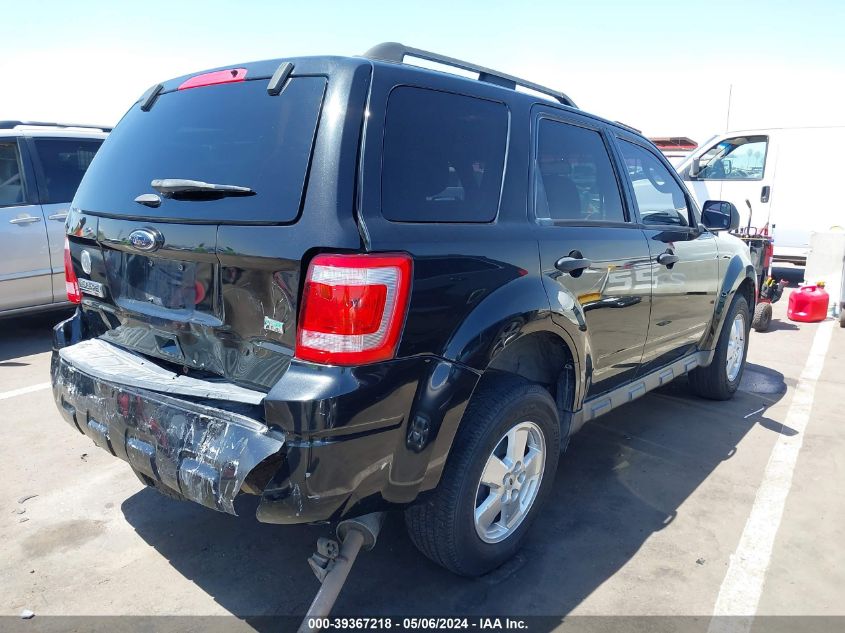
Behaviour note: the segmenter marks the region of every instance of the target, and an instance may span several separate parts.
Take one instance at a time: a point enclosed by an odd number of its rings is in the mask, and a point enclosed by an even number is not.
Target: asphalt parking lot
[[[455,577],[420,556],[405,536],[401,515],[389,516],[376,551],[361,554],[335,610],[348,615],[695,615],[705,617],[748,607],[749,592],[758,591],[757,614],[845,615],[845,499],[845,419],[839,399],[845,391],[845,332],[832,324],[792,324],[785,319],[786,297],[776,307],[771,332],[751,335],[748,365],[741,390],[732,402],[710,402],[692,397],[683,379],[589,424],[575,437],[557,472],[557,486],[523,553],[504,567],[477,581]],[[166,498],[140,484],[126,464],[108,455],[69,427],[56,412],[49,388],[50,326],[57,314],[0,321],[0,416],[3,475],[0,479],[0,615],[17,616],[24,608],[45,615],[234,615],[240,617],[304,613],[319,585],[305,561],[327,528],[261,525],[253,519],[247,502],[239,519]],[[772,505],[771,490],[786,492],[785,505]],[[792,428],[793,420],[807,421],[804,430]],[[792,450],[798,460],[783,464]]]

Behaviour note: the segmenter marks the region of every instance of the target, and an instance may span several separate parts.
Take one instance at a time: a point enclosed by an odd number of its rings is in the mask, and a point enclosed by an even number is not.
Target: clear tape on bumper
[[[260,404],[266,395],[262,392],[237,386],[230,383],[201,380],[178,374],[159,366],[143,357],[99,339],[90,339],[58,350],[60,357],[78,369],[92,376],[124,385],[133,386],[165,393],[185,395],[202,398],[234,401],[250,404]]]
[[[216,510],[236,514],[233,503],[250,471],[267,458],[281,452],[284,442],[283,435],[260,422],[238,414],[130,386],[120,385],[89,375],[62,359],[54,367],[54,394],[60,410],[68,421],[77,427],[98,445],[131,464],[139,472],[181,493],[189,499]]]

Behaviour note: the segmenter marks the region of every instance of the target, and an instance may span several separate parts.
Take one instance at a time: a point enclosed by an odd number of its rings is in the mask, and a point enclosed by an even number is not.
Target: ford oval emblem
[[[92,270],[92,263],[90,253],[86,250],[82,250],[80,258],[81,266],[84,273],[90,275]]]
[[[135,230],[129,234],[129,241],[132,247],[138,250],[149,252],[153,251],[159,248],[163,242],[163,238],[161,234],[153,229],[145,228]]]

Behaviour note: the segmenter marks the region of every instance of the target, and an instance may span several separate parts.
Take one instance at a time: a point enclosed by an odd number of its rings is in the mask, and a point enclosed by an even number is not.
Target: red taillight
[[[70,302],[76,304],[80,304],[82,299],[77,277],[73,268],[71,255],[68,238],[65,236],[64,249],[64,260],[66,287],[67,296]]]
[[[186,80],[178,86],[177,90],[181,90],[219,84],[238,82],[244,81],[247,74],[247,69],[241,68],[236,68],[206,73],[192,77]]]
[[[407,309],[412,273],[412,259],[405,254],[380,254],[376,255],[318,255],[311,262],[304,286],[297,332],[296,356],[301,359],[327,364],[344,365],[364,364],[394,358]]]

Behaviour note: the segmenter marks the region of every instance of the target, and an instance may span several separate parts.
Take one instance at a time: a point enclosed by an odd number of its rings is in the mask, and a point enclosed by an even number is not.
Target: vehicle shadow
[[[731,402],[713,402],[691,396],[684,378],[589,424],[574,438],[557,472],[555,486],[522,551],[510,563],[480,579],[462,579],[439,568],[416,551],[405,534],[401,513],[389,515],[375,551],[361,553],[333,613],[362,616],[481,615],[565,615],[625,565],[651,535],[671,525],[683,503],[718,466],[736,453],[739,442],[761,418],[759,410],[778,401],[786,390],[782,374],[749,364],[743,386]],[[218,514],[195,505],[170,501],[149,488],[124,501],[122,508],[125,518],[143,539],[166,557],[176,570],[202,588],[230,613],[242,617],[304,614],[319,586],[306,563],[318,536],[330,534],[326,526],[272,526],[259,524],[250,515],[255,503],[245,505],[242,519]],[[787,432],[773,423],[765,427],[777,432]],[[675,564],[696,566],[695,558]]]
[[[67,318],[72,312],[68,310],[59,310],[45,313],[15,317],[7,317],[0,320],[3,326],[0,332],[0,367],[11,367],[24,366],[29,363],[18,360],[23,357],[50,351],[52,344],[52,327],[60,321]]]
[[[779,319],[777,318],[773,318],[769,325],[768,329],[764,332],[755,332],[755,334],[765,334],[771,332],[792,330],[796,330],[801,329],[796,325],[788,321]]]

